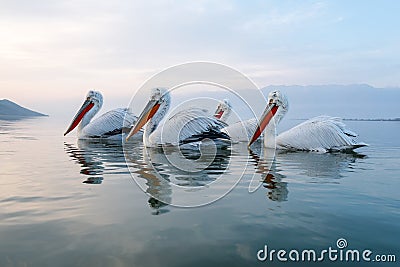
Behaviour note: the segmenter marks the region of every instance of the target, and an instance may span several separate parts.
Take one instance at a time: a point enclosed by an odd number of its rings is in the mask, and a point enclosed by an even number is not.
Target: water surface
[[[93,142],[77,142],[73,136],[62,137],[66,122],[49,117],[15,121],[0,121],[0,266],[229,266],[242,266],[267,265],[272,263],[257,261],[256,254],[265,244],[274,249],[306,248],[321,249],[334,246],[338,238],[345,238],[351,248],[363,249],[368,248],[376,253],[399,254],[400,196],[398,192],[400,175],[400,141],[397,136],[400,130],[399,122],[345,122],[349,127],[360,134],[360,139],[371,146],[358,150],[358,154],[277,153],[271,168],[264,167],[259,155],[237,147],[222,155],[205,170],[192,177],[168,165],[155,150],[150,158],[163,179],[156,175],[145,157],[140,142],[134,145],[127,167],[122,147],[116,143]],[[221,199],[211,204],[196,208],[176,208],[159,201],[175,198],[170,183],[196,187],[212,183],[223,173],[235,180],[247,161],[263,185],[253,193],[248,193],[249,177],[245,175],[231,192]],[[130,175],[129,168],[138,180],[143,182],[146,191],[157,198],[145,194]],[[218,194],[227,188],[221,186],[209,194]],[[324,265],[341,265],[345,264],[325,262]],[[306,263],[292,263],[293,266],[302,266]],[[386,263],[382,266],[391,266],[396,264]]]

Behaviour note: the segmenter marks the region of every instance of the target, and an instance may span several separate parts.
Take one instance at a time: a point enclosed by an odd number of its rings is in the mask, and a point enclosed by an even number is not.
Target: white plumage
[[[341,118],[326,116],[318,116],[302,123],[280,134],[276,138],[276,143],[277,149],[298,150],[305,150],[323,152],[332,151],[349,150],[364,146],[367,144],[363,143],[356,142],[356,134],[345,128],[345,124],[343,123]]]
[[[161,125],[149,136],[152,144],[151,146],[156,146],[153,144],[167,144],[175,146],[179,145],[183,142],[191,143],[196,141],[200,141],[199,138],[205,138],[208,136],[203,133],[218,132],[227,125],[227,124],[213,117],[210,117],[207,110],[196,108],[192,108],[183,110],[175,114],[168,119]]]
[[[230,136],[232,142],[236,143],[241,142],[248,142],[256,130],[258,125],[257,121],[254,117],[253,119],[251,119],[234,123],[222,129],[222,131]]]
[[[83,128],[79,134],[79,139],[92,138],[100,138],[117,139],[121,139],[121,134],[124,132],[123,125],[130,126],[136,122],[137,118],[125,108],[118,108],[109,111],[96,118]],[[130,130],[128,128],[126,131]]]
[[[155,88],[152,93],[151,98],[139,117],[135,125],[128,134],[127,139],[136,134],[138,130],[144,126],[143,140],[145,147],[157,147],[166,145],[173,146],[178,146],[186,148],[198,148],[201,143],[205,140],[212,140],[217,147],[230,144],[229,138],[226,134],[221,132],[221,129],[228,125],[214,116],[209,116],[206,110],[196,108],[192,108],[180,111],[162,122],[162,121],[169,109],[170,103],[170,96],[167,90],[162,88]]]
[[[265,111],[260,119],[260,128],[257,119],[252,119],[245,121],[232,124],[221,130],[228,134],[233,142],[245,142],[251,140],[249,144],[253,143],[263,132],[264,136],[264,146],[269,148],[276,145],[276,149],[291,150],[316,151],[321,152],[351,150],[368,145],[367,144],[356,141],[357,134],[347,129],[341,118],[326,116],[319,116],[306,121],[282,133],[275,137],[275,127],[282,119],[288,110],[289,105],[286,97],[280,91],[274,91],[268,94],[268,103]]]
[[[78,138],[81,139],[94,139],[92,138],[105,139],[121,140],[124,131],[123,127],[126,126],[128,131],[130,126],[136,122],[137,117],[130,113],[128,109],[118,108],[107,112],[92,121],[93,118],[101,108],[103,103],[103,98],[100,92],[96,91],[89,91],[84,102],[79,111],[78,111],[64,135],[66,135],[78,126]],[[137,139],[141,137],[142,132],[137,135]]]

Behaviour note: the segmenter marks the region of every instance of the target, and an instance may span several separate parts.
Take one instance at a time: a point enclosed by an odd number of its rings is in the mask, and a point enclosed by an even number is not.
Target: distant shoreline
[[[350,118],[343,118],[343,121],[385,121],[396,122],[400,122],[400,118],[388,119],[366,119]],[[295,120],[308,120],[306,119],[292,119]]]
[[[358,119],[350,118],[346,118],[342,120],[347,121],[400,121],[400,118],[388,119]]]

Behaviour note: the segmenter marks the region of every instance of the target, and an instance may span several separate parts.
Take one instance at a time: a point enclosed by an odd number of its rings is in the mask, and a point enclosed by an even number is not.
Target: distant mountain
[[[28,117],[47,116],[47,115],[34,111],[30,110],[19,105],[9,100],[5,99],[1,100],[0,101],[0,119],[16,119],[26,117]]]
[[[307,86],[293,85],[289,86],[283,85],[270,85],[261,89],[266,96],[271,90],[281,90],[288,98],[290,106],[287,118],[298,119],[310,118],[319,115],[323,115],[338,116],[344,118],[375,119],[389,119],[398,118],[400,114],[399,102],[400,96],[400,88],[378,88],[363,84],[355,84],[351,85],[311,85]]]

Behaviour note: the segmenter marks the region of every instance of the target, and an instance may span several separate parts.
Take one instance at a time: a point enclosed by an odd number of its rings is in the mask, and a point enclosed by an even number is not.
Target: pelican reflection
[[[151,197],[148,202],[151,207],[156,210],[155,214],[165,213],[166,205],[174,202],[174,198],[178,197],[177,187],[183,188],[188,192],[192,192],[192,196],[202,193],[196,189],[206,186],[217,179],[228,168],[230,155],[230,149],[218,150],[216,154],[189,150],[185,151],[178,148],[146,148],[141,146],[128,149],[125,146],[125,153],[129,169],[137,177],[141,179],[135,179],[141,188]]]
[[[346,172],[352,172],[356,165],[357,161],[366,157],[365,155],[354,152],[350,153],[329,153],[301,152],[290,152],[277,150],[272,165],[268,164],[270,161],[259,155],[260,151],[254,152],[250,150],[250,156],[253,160],[256,169],[262,176],[263,187],[267,189],[267,197],[273,201],[287,201],[289,192],[288,189],[288,181],[291,176],[296,177],[296,182],[305,183],[338,183],[340,179],[344,177]],[[271,155],[271,152],[264,152],[265,155]]]
[[[116,141],[96,140],[78,140],[76,145],[64,142],[64,149],[71,159],[81,166],[81,174],[87,177],[83,183],[94,184],[101,184],[103,180],[103,175],[110,173],[117,173],[130,174],[126,168],[125,160],[121,143]]]
[[[323,183],[337,183],[339,179],[343,177],[348,172],[357,167],[357,162],[367,156],[365,155],[354,152],[348,153],[320,153],[300,151],[298,152],[293,152],[277,151],[276,156],[276,167],[283,170],[287,173],[298,175],[306,177],[308,182]]]

